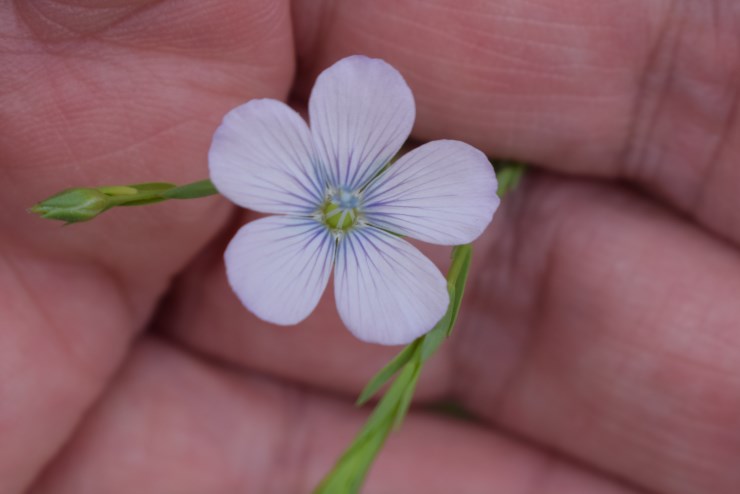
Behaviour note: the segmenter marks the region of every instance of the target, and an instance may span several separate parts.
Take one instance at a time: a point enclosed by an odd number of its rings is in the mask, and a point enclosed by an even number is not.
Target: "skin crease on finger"
[[[543,181],[520,192],[528,212],[545,202],[571,205],[535,216],[541,222],[513,227],[505,209],[488,236],[479,243],[471,302],[497,308],[494,317],[473,309],[450,347],[430,368],[422,391],[428,398],[454,391],[479,414],[623,477],[666,493],[728,492],[738,483],[728,462],[738,454],[737,422],[737,340],[728,328],[738,317],[727,294],[736,292],[736,251],[622,188]],[[490,153],[535,161],[557,171],[634,179],[723,236],[737,239],[733,190],[737,184],[733,112],[714,112],[707,102],[731,109],[732,61],[734,13],[729,2],[536,2],[474,2],[452,9],[449,2],[337,2],[332,9],[311,6],[320,19],[312,18],[305,1],[293,4],[303,95],[316,73],[344,54],[359,52],[386,58],[404,73],[418,97],[418,138],[455,137],[470,141]],[[25,66],[11,57],[12,76],[0,79],[4,110],[20,118],[0,134],[0,146],[7,161],[28,164],[2,169],[8,183],[31,184],[10,190],[3,200],[21,206],[67,185],[71,173],[83,182],[200,177],[209,131],[227,108],[256,95],[282,96],[293,65],[273,65],[292,38],[267,21],[254,31],[244,27],[260,8],[232,17],[214,7],[177,8],[179,23],[154,23],[173,2],[164,2],[114,19],[108,56],[97,60],[97,36],[80,44],[55,33],[42,47],[14,34],[2,39],[9,53],[33,55]],[[38,268],[37,255],[59,259],[65,268],[93,259],[116,275],[90,277],[87,288],[60,283],[72,276],[63,270],[19,270],[32,286],[64,286],[72,296],[91,298],[83,321],[62,319],[59,307],[46,317],[79,327],[93,357],[91,385],[79,390],[80,372],[65,376],[47,354],[27,356],[46,336],[26,331],[43,325],[29,316],[47,292],[5,300],[17,322],[4,338],[23,332],[29,340],[11,339],[0,346],[21,357],[3,361],[3,378],[36,370],[38,396],[66,397],[71,403],[23,401],[11,395],[18,407],[2,417],[0,425],[14,433],[11,458],[35,458],[22,466],[0,461],[1,481],[13,493],[58,444],[120,356],[124,344],[97,333],[99,344],[83,328],[107,326],[116,335],[132,323],[112,312],[116,304],[137,306],[134,326],[145,318],[171,275],[220,227],[209,207],[226,217],[225,203],[157,206],[157,212],[117,211],[75,236],[22,225],[14,214],[0,213],[0,226],[15,238],[4,256],[17,264],[21,247]],[[182,277],[185,287],[170,300],[169,329],[194,348],[264,371],[303,378],[354,393],[392,351],[356,344],[338,325],[330,303],[298,331],[262,328],[238,306],[225,285],[217,255],[197,262],[208,267],[197,280],[194,270]],[[55,109],[86,76],[103,61],[118,74],[111,89],[87,108],[70,105]],[[113,285],[123,276],[125,290],[142,298],[126,303],[116,292],[105,300],[98,277]],[[246,51],[217,49],[207,42],[209,31],[240,40]],[[506,254],[519,257],[518,269],[506,265],[497,273],[483,273],[481,267]],[[690,199],[707,173],[694,163],[714,163],[699,210]],[[602,285],[603,270],[583,271],[602,278],[585,280],[576,254],[610,274],[611,285]],[[568,227],[581,237],[550,231],[569,214],[579,218]],[[469,353],[478,333],[488,335],[479,346],[493,351],[475,360]],[[62,423],[28,411],[66,409]],[[278,38],[270,49],[240,38],[251,33],[260,40]],[[702,29],[711,7],[717,7],[717,29]],[[632,122],[641,111],[655,121],[640,131]],[[454,382],[449,375],[465,359],[465,382]],[[52,373],[64,382],[43,389],[38,383]],[[59,15],[41,8],[40,15],[68,27]],[[190,206],[192,223],[171,225]],[[127,111],[132,99],[118,94],[137,95],[140,113]],[[3,288],[23,285],[3,271]],[[533,309],[535,303],[555,319],[551,325]],[[678,140],[670,131],[672,121],[685,125]],[[185,312],[192,302],[216,312]],[[171,231],[169,244],[159,240],[163,224]],[[235,358],[228,347],[239,344],[245,353]],[[720,57],[710,41],[730,47]],[[55,81],[52,90],[27,80]],[[551,311],[556,301],[572,320]],[[7,419],[26,417],[24,430]],[[664,283],[651,279],[656,262]],[[211,226],[190,237],[194,224]],[[105,111],[130,124],[99,117]],[[201,8],[220,20],[208,24]],[[42,442],[22,432],[32,430],[46,439]],[[629,232],[653,235],[647,243]],[[643,276],[617,276],[626,262],[627,272]],[[31,98],[52,92],[64,98]],[[15,16],[0,16],[6,29]],[[233,19],[232,32],[219,23]],[[46,451],[30,451],[43,442]],[[606,226],[598,214],[609,214]]]

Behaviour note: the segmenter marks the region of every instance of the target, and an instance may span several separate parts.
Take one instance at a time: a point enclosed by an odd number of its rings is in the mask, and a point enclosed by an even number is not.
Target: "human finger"
[[[0,3],[0,169],[3,190],[0,196],[0,432],[0,492],[19,493],[69,435],[122,360],[135,333],[142,330],[172,278],[227,220],[232,208],[224,201],[212,199],[106,213],[93,224],[64,228],[29,216],[24,210],[42,198],[72,186],[96,186],[156,180],[186,181],[204,178],[209,137],[225,109],[254,96],[284,97],[290,86],[293,64],[288,8],[284,2],[76,2],[30,1]]]
[[[737,98],[740,86],[740,15],[733,0],[683,2],[630,0],[618,2],[538,1],[461,3],[454,1],[432,2],[357,2],[294,1],[293,12],[299,58],[299,96],[305,98],[315,75],[338,59],[356,52],[383,58],[402,71],[415,94],[418,115],[414,135],[421,139],[457,138],[468,142],[492,155],[533,162],[555,171],[634,181],[716,233],[740,242],[740,209],[738,202],[740,139]]]
[[[28,494],[103,493],[113,494],[137,491],[165,493],[310,493],[364,418],[352,405],[274,381],[204,363],[197,356],[174,349],[166,343],[143,340],[109,392]],[[627,494],[639,492],[513,440],[450,420],[412,413],[402,431],[392,438],[371,473],[364,492],[487,493],[491,491],[526,494],[535,490],[544,494]]]
[[[734,249],[624,186],[535,175],[505,202],[490,231],[478,241],[461,318],[452,338],[430,362],[420,384],[421,401],[456,396],[486,419],[653,489],[674,493],[727,492],[737,482],[731,463],[740,450],[737,428],[740,391],[736,321],[740,319],[731,295],[739,289],[740,265]],[[300,328],[276,328],[260,321],[246,311],[228,291],[217,247],[186,274],[170,306],[170,335],[192,348],[234,364],[354,396],[368,379],[389,357],[388,350],[359,345],[345,332],[328,297]],[[581,434],[578,426],[589,427],[589,434]],[[654,476],[658,471],[681,473]]]
[[[490,243],[490,250],[484,253],[488,261],[472,280],[455,347],[458,365],[455,370],[456,393],[470,409],[494,423],[655,491],[675,494],[734,493],[740,478],[734,462],[740,453],[740,334],[737,330],[740,313],[733,297],[740,288],[740,259],[735,249],[627,189],[535,176],[500,218],[507,235]]]

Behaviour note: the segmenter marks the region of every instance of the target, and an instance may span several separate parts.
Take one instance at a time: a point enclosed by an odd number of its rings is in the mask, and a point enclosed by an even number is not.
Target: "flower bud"
[[[64,221],[68,223],[80,222],[90,220],[107,209],[112,205],[107,195],[95,189],[89,188],[73,188],[61,192],[37,204],[30,209],[31,212],[38,214],[44,218]]]

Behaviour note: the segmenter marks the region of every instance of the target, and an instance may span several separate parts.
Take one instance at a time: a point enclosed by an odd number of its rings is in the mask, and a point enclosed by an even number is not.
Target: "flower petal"
[[[242,303],[257,316],[269,322],[284,325],[296,324],[306,318],[316,306],[327,284],[334,259],[336,242],[325,227],[314,220],[284,216],[272,216],[250,222],[239,230],[228,246],[225,255],[227,275],[230,284]]]
[[[491,164],[485,155],[474,147],[459,141],[441,140],[427,143],[403,156],[367,187],[363,196],[363,211],[369,224],[431,243],[450,245],[469,243],[479,236],[488,225],[500,202],[497,193],[497,181]]]
[[[266,213],[308,214],[314,211],[323,199],[323,188],[320,180],[309,129],[304,120],[293,110],[282,102],[268,99],[254,99],[234,109],[228,113],[215,133],[209,153],[209,163],[211,179],[218,190],[233,202],[243,207]]]
[[[317,154],[324,165],[332,185],[355,190],[369,181],[398,151],[409,135],[415,118],[415,105],[411,91],[399,72],[384,61],[360,56],[352,56],[339,61],[319,75],[309,101],[310,124]]]
[[[406,344],[427,332],[445,315],[449,302],[445,279],[434,264],[405,240],[372,227],[365,227],[350,231],[339,244],[335,269],[335,294],[338,311],[344,323],[355,336],[364,341],[389,345]]]

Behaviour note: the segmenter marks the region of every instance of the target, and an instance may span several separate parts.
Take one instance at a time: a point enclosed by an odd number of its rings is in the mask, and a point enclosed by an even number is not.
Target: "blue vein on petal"
[[[394,201],[398,199],[399,195],[388,197],[389,193],[398,188],[406,185],[415,179],[416,175],[410,172],[407,172],[408,168],[413,162],[407,162],[400,164],[405,168],[401,169],[390,169],[385,173],[393,173],[395,177],[402,174],[406,171],[410,176],[403,178],[396,184],[389,188],[382,187],[374,189],[366,198],[366,207],[369,208],[377,205],[381,205],[390,201]],[[421,189],[429,184],[437,182],[442,178],[451,174],[445,174],[443,169],[443,173],[429,177],[427,181],[419,183],[414,185],[414,189]],[[426,167],[428,169],[447,158],[446,156],[441,156],[438,160],[427,164]],[[382,174],[377,180],[387,181],[394,177],[384,177]],[[414,157],[418,160],[427,158],[430,153],[426,153],[424,156]],[[454,184],[445,183],[439,187],[447,188]],[[385,201],[380,203],[368,202],[376,199]],[[452,194],[446,194],[446,196],[455,196]],[[405,195],[401,191],[400,196]],[[455,183],[463,183],[461,181]],[[376,188],[378,184],[374,184]]]
[[[392,154],[388,149],[392,141],[392,136],[398,133],[403,121],[403,116],[396,112],[391,111],[391,117],[395,122],[395,126],[391,132],[376,131],[371,134],[374,139],[373,148],[381,139],[385,138],[386,144],[379,148],[374,157],[369,160],[364,155],[364,151],[368,144],[369,138],[363,144],[363,152],[359,154],[358,162],[352,166],[352,177],[349,175],[353,157],[357,156],[354,149],[348,149],[347,166],[341,167],[339,156],[339,136],[343,137],[349,147],[357,137],[356,135],[351,136],[345,132],[337,133],[333,131],[339,126],[333,125],[329,120],[336,120],[337,115],[329,111],[329,102],[327,98],[323,98],[323,115],[322,122],[323,128],[318,140],[314,138],[314,142],[319,141],[326,157],[334,162],[325,164],[327,168],[333,168],[334,172],[331,183],[334,187],[342,186],[356,190],[362,187],[373,178],[378,169],[392,158]],[[374,119],[379,119],[382,114],[388,115],[388,113],[374,112]],[[329,134],[329,142],[336,145],[329,146],[324,136],[325,132]],[[380,127],[377,125],[370,125],[373,130]],[[345,118],[350,118],[349,112],[345,112]],[[369,163],[363,169],[362,163]],[[362,169],[362,174],[357,178]]]
[[[389,114],[386,112],[375,111],[372,122],[366,122],[366,128],[372,129],[368,138],[363,141],[363,147],[360,155],[360,159],[367,164],[361,175],[359,181],[357,175],[362,167],[359,161],[352,174],[352,179],[347,181],[353,187],[361,187],[367,179],[366,175],[370,172],[371,178],[374,174],[375,168],[384,165],[391,157],[383,157],[384,161],[378,165],[376,161],[390,143],[391,139],[386,139],[386,144],[378,149],[375,156],[369,160],[365,153],[371,137],[375,137],[371,148],[376,147],[378,143],[384,135],[383,131],[378,124],[378,120],[380,119],[382,114]],[[374,93],[371,99],[377,99],[377,94],[378,86],[374,86]],[[389,111],[391,119],[399,114]],[[398,127],[398,122],[396,128],[390,135],[393,136]]]
[[[313,262],[311,270],[308,277],[304,277],[304,291],[308,291],[310,288],[308,284],[310,279],[313,279],[314,275],[316,275],[316,268],[320,269],[326,265],[328,258],[328,251],[331,250],[331,237],[321,224],[306,231],[306,233],[312,233],[313,235],[305,241],[306,250],[312,250],[315,255],[311,256]],[[310,263],[305,263],[298,274],[303,274]],[[315,239],[320,236],[321,237],[318,245],[311,247]],[[326,251],[327,257],[321,261],[324,256],[320,254]],[[327,246],[327,241],[330,244]]]
[[[353,186],[359,188],[365,187],[369,181],[373,178],[379,169],[384,165],[389,162],[392,157],[392,152],[388,149],[391,144],[391,139],[386,139],[386,144],[378,149],[374,157],[370,160],[363,160],[371,163],[365,168],[358,181],[357,174],[361,167],[356,165],[352,180]],[[397,118],[396,126],[390,134],[392,136],[398,132],[403,121],[403,118]],[[373,133],[376,136],[373,148],[381,138],[388,135],[381,132]],[[363,148],[363,156],[364,154],[365,144]]]
[[[328,262],[330,268],[332,259],[328,252],[334,249],[332,245],[333,240],[323,225],[310,219],[291,217],[282,217],[282,218],[300,221],[290,224],[272,225],[272,229],[277,230],[296,229],[288,235],[279,237],[280,248],[272,251],[270,257],[274,260],[283,258],[279,254],[286,252],[293,252],[296,245],[301,245],[303,251],[313,253],[309,257],[313,260],[312,275],[316,273],[316,268],[325,269]],[[275,281],[277,286],[284,286],[293,282],[299,274],[303,274],[307,268],[309,263],[304,263],[298,273],[285,271],[280,279]],[[308,283],[312,278],[304,277],[304,288],[306,292],[310,289]],[[313,245],[317,236],[322,237],[318,245]],[[327,256],[322,256],[321,252],[326,252]],[[295,241],[286,243],[292,239]]]
[[[358,286],[366,286],[369,281],[375,290],[363,292],[363,296],[368,297],[371,293],[374,297],[372,301],[366,298],[363,303],[355,298],[354,308],[359,314],[363,313],[362,307],[378,309],[383,301],[379,297],[387,286],[378,286],[378,276],[382,271],[377,261],[382,260],[386,267],[395,273],[404,273],[400,278],[411,288],[413,293],[417,293],[424,285],[424,281],[418,279],[418,274],[408,266],[413,265],[423,271],[425,267],[413,256],[390,241],[390,235],[373,227],[369,226],[352,231],[346,240],[348,245],[340,246],[340,253],[344,266],[342,283],[346,284],[348,255],[345,249],[350,248],[355,263]],[[414,305],[404,307],[413,311],[413,315],[417,320],[424,319],[423,308],[433,308],[426,303],[418,306]],[[405,262],[392,253],[400,254]],[[363,262],[368,268],[360,269]],[[401,243],[405,241],[398,239]],[[369,247],[373,250],[371,254]]]
[[[260,120],[263,128],[270,136],[275,143],[282,143],[284,149],[289,148],[291,152],[288,153],[291,157],[295,167],[299,168],[301,173],[312,185],[316,185],[310,177],[308,177],[303,163],[304,157],[300,156],[301,153],[295,148],[294,141],[302,142],[300,136],[300,132],[291,125],[292,137],[296,137],[297,139],[288,138],[287,140],[278,137],[266,123]],[[313,191],[309,190],[292,172],[296,170],[280,170],[309,194],[313,196],[317,204],[321,202],[322,198],[320,189]],[[285,136],[287,134],[281,118],[274,118],[274,114],[272,120],[277,123]],[[265,145],[269,148],[271,153],[275,156],[279,155],[272,146],[270,140],[265,140]],[[311,149],[305,149],[307,156],[310,159],[312,155]],[[293,193],[289,194],[303,200],[308,200],[304,197],[298,196]],[[301,117],[296,115],[297,119]]]
[[[274,195],[266,195],[258,194],[253,192],[250,196],[267,201],[271,201],[303,210],[306,214],[310,214],[322,201],[316,198],[316,202],[312,204],[307,198],[294,192],[288,190],[280,183],[269,180],[265,177],[259,177],[260,183],[269,187],[263,187],[266,192],[272,192]],[[305,190],[304,185],[300,183],[292,173],[287,170],[277,170],[283,177],[296,182]],[[301,203],[292,203],[284,200],[276,199],[275,195],[279,195],[284,195],[299,200]],[[315,197],[317,195],[311,194]]]
[[[291,150],[294,163],[298,165],[302,174],[315,189],[310,191],[303,182],[299,180],[291,174],[291,178],[298,183],[300,187],[308,193],[313,196],[317,204],[322,201],[322,189],[319,184],[310,175],[309,170],[305,170],[301,165],[303,161],[300,151],[296,149],[292,139],[288,139],[288,143]],[[311,167],[312,171],[317,172],[314,161],[312,145],[309,149],[304,149],[311,160]],[[292,127],[293,132],[300,142],[304,144],[300,138],[300,131]],[[277,119],[279,127],[287,134],[283,125],[282,119]],[[311,138],[310,129],[306,129],[308,130],[309,145],[311,145],[310,138]],[[296,116],[298,118],[302,120],[301,116]]]

